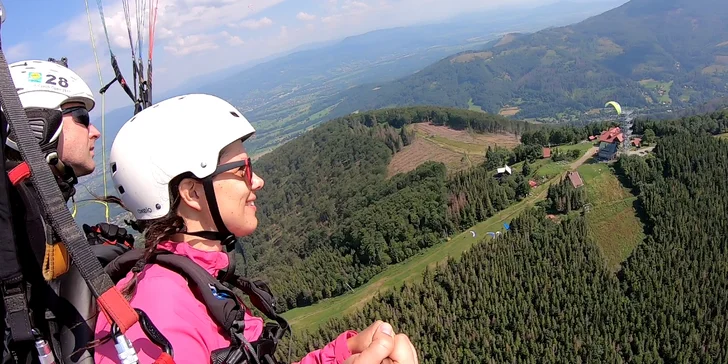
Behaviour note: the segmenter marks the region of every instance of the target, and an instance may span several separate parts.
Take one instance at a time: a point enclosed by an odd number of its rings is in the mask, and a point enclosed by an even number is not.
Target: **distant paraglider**
[[[475,238],[476,236],[476,232],[472,230],[470,232],[472,233],[472,237]]]
[[[621,115],[622,113],[622,109],[620,105],[620,104],[615,101],[610,101],[605,104],[605,108],[611,105],[616,111],[618,115]]]
[[[493,238],[495,238],[495,233],[493,232],[488,232],[487,234],[489,235]]]

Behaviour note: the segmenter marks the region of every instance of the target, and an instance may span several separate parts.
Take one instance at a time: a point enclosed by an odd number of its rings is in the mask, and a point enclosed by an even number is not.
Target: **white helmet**
[[[169,213],[171,207],[169,183],[176,176],[188,172],[201,179],[212,175],[216,171],[220,151],[232,142],[250,137],[256,131],[246,118],[231,104],[217,97],[203,94],[190,94],[167,99],[141,111],[122,126],[112,144],[110,155],[112,179],[122,201],[131,211],[136,219],[143,220],[160,218]],[[214,194],[207,199],[217,213]],[[228,231],[217,223],[219,232]]]
[[[10,73],[22,104],[24,108],[34,107],[50,109],[58,109],[63,103],[76,101],[84,103],[89,112],[95,107],[95,101],[90,88],[77,74],[68,68],[53,62],[37,60],[28,60],[13,63],[9,65]]]
[[[73,71],[61,65],[49,61],[30,60],[16,62],[9,65],[10,73],[19,96],[20,101],[27,114],[31,126],[31,130],[39,142],[43,151],[47,154],[46,158],[56,158],[55,150],[63,125],[60,111],[56,112],[53,110],[60,110],[61,104],[74,101],[83,102],[87,110],[91,110],[95,104],[92,92],[86,83]],[[17,151],[19,149],[10,130],[10,123],[7,127],[8,133],[7,146]]]

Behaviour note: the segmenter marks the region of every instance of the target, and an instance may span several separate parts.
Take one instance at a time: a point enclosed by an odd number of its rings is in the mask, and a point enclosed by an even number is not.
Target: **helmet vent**
[[[118,188],[118,189],[121,195],[122,194],[125,192],[125,191],[123,187],[123,186],[120,185]]]
[[[116,164],[114,161],[113,163],[111,163],[112,174],[113,173],[115,173],[117,169]]]
[[[229,113],[235,117],[239,117],[239,116],[236,112],[232,111]]]

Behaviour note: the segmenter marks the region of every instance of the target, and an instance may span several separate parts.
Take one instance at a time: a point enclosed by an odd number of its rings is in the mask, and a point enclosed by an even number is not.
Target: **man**
[[[97,313],[95,307],[90,301],[88,287],[75,268],[71,266],[67,252],[44,219],[38,196],[29,180],[11,129],[6,142],[6,169],[15,188],[9,189],[18,259],[22,268],[28,299],[30,323],[53,350],[58,363],[80,362],[89,356],[83,352],[71,358],[71,352],[93,339],[93,331],[85,325],[78,325]],[[32,131],[37,138],[45,158],[53,172],[66,202],[74,195],[77,177],[88,175],[95,171],[94,146],[101,133],[90,123],[89,112],[96,104],[89,87],[76,73],[60,64],[48,61],[28,60],[9,65],[12,78]],[[83,225],[93,249],[103,264],[130,249],[134,239],[125,230],[109,224],[100,224],[93,227]],[[3,319],[0,323],[4,329],[2,363],[22,362],[35,355],[36,347],[33,341],[16,342],[12,340],[12,323],[7,328]],[[0,306],[0,317],[6,317],[6,304]]]
[[[93,95],[87,84],[72,70],[52,62],[32,60],[17,62],[9,65],[13,80],[24,108],[29,115],[36,123],[31,122],[32,128],[36,133],[50,164],[54,165],[54,172],[60,175],[72,173],[76,176],[84,176],[93,172],[95,168],[93,157],[94,144],[100,136],[99,132],[90,122],[88,113],[96,105]],[[17,151],[17,147],[11,134],[7,141],[8,147]],[[57,121],[58,116],[61,116],[61,122]],[[60,113],[52,113],[53,109]],[[67,172],[66,166],[71,167]]]

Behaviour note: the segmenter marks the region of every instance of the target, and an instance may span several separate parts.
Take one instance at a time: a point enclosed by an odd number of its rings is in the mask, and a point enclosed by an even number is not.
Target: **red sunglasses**
[[[205,178],[210,179],[220,174],[233,169],[238,168],[244,167],[244,176],[246,183],[250,186],[252,186],[252,179],[253,175],[251,159],[247,157],[247,159],[239,161],[223,164],[218,166],[214,172],[210,175]]]

